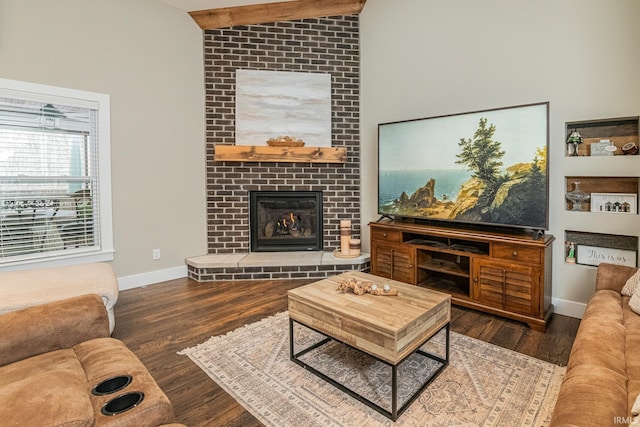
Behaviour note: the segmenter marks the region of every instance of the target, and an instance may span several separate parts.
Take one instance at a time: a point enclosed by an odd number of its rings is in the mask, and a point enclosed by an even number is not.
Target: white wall
[[[130,282],[144,282],[145,273],[163,271],[172,276],[185,271],[184,257],[206,254],[203,52],[202,32],[187,13],[155,0],[0,0],[0,77],[109,94],[111,99],[112,189],[115,256],[113,265],[118,277],[131,277]],[[161,260],[152,261],[153,248],[161,248]]]
[[[545,101],[550,101],[550,233],[555,235],[553,269],[553,294],[557,312],[579,316],[593,290],[594,268],[565,265],[563,255],[564,229],[574,229],[619,234],[640,234],[640,221],[636,220],[637,228],[624,230],[614,222],[598,224],[586,214],[579,218],[564,211],[564,176],[572,173],[564,156],[565,122],[570,121],[640,115],[640,2],[636,0],[543,0],[532,2],[505,0],[404,0],[400,2],[368,0],[361,14],[361,102],[363,241],[368,247],[369,237],[367,222],[377,219],[377,123],[479,110]],[[619,171],[598,170],[599,164],[591,162],[591,174],[606,176]],[[637,163],[626,162],[622,173],[639,174],[631,171]]]

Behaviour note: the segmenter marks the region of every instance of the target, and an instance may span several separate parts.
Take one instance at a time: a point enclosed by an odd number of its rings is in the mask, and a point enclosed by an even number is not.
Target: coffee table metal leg
[[[445,354],[446,354],[445,358],[446,364],[448,364],[450,359],[450,326],[449,322],[446,326],[446,341]]]
[[[294,360],[294,340],[293,321],[290,317],[289,320],[289,342],[290,356],[290,360]]]
[[[397,401],[398,397],[398,383],[397,379],[398,371],[398,365],[392,365],[392,386],[391,419],[396,422],[398,415]]]
[[[372,355],[368,355],[392,368],[391,412],[385,409],[309,365],[299,359],[299,357],[331,341],[335,341],[353,348],[358,351],[362,351],[331,337],[329,337],[313,328],[299,322],[295,322],[300,325],[316,332],[326,337],[326,338],[296,353],[294,349],[294,320],[289,317],[289,329],[290,359],[294,362],[370,407],[378,412],[395,421],[442,371],[445,369],[449,362],[450,350],[450,324],[448,323],[428,339],[423,342],[422,345],[443,330],[445,330],[446,338],[445,359],[417,349],[416,353],[441,363],[441,365],[406,402],[398,409],[398,366],[402,361],[395,365],[389,363]]]

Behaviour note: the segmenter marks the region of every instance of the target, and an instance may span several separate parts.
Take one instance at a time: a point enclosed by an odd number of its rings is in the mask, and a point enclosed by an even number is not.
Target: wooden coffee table
[[[352,271],[325,279],[288,291],[288,298],[290,345],[290,356],[293,361],[395,421],[448,364],[449,359],[451,295],[446,294],[360,272]],[[390,411],[366,398],[299,359],[304,354],[333,340],[338,341],[364,352],[391,367],[392,389]],[[398,366],[414,352],[441,364],[402,406],[398,409]],[[339,291],[338,284],[349,277],[360,281],[376,283],[381,289],[385,283],[399,291],[397,296],[356,295]],[[294,322],[320,333],[327,338],[299,351],[294,351]],[[430,354],[420,349],[426,342],[444,328],[446,336],[445,357]]]

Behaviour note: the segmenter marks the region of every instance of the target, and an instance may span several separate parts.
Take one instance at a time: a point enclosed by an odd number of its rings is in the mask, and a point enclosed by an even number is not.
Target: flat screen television
[[[411,219],[462,224],[530,229],[542,233],[548,229],[548,186],[549,102],[540,103],[378,124],[378,209],[380,215],[396,219]]]

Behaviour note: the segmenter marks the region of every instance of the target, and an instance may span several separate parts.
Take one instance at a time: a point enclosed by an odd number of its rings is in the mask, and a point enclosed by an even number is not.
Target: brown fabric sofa
[[[174,422],[174,416],[171,404],[139,359],[120,341],[109,337],[109,323],[106,309],[99,295],[91,294],[36,306],[0,315],[0,424],[8,426],[156,426]],[[111,400],[133,391],[144,393],[143,400],[136,406],[116,415],[103,415],[102,408]],[[104,380],[121,375],[131,375],[131,382],[122,389],[102,395],[92,393],[93,388]],[[108,408],[116,412],[128,406],[123,404],[114,404]]]
[[[635,272],[636,268],[607,264],[599,264],[596,277],[596,291],[589,301],[572,348],[566,372],[555,407],[550,426],[555,427],[579,426],[584,427],[598,427],[628,425],[632,417],[630,413],[635,400],[640,392],[640,316],[629,308],[629,296],[622,296],[621,291],[626,282]]]

